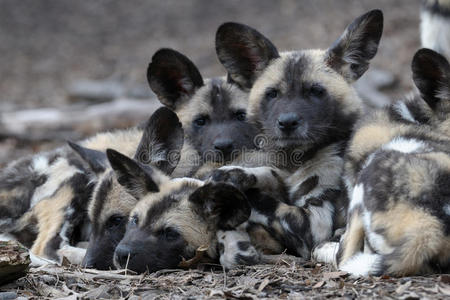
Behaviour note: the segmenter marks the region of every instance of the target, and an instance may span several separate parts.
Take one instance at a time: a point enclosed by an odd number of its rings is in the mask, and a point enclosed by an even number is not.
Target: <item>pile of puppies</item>
[[[358,275],[388,274],[397,276],[446,271],[450,265],[450,66],[443,56],[429,49],[418,50],[412,61],[413,79],[420,94],[380,109],[367,109],[352,86],[367,70],[377,51],[383,28],[382,11],[373,10],[355,19],[328,49],[279,52],[270,40],[254,29],[242,24],[226,23],[218,27],[215,44],[218,57],[228,74],[222,78],[203,79],[197,68],[186,56],[172,49],[161,49],[153,55],[147,71],[149,85],[164,106],[156,111],[146,123],[134,128],[98,134],[86,140],[13,162],[0,173],[0,230],[2,238],[16,239],[31,249],[36,263],[44,258],[60,262],[66,256],[71,262],[98,269],[126,268],[139,272],[190,266],[203,261],[219,261],[226,270],[240,264],[255,264],[261,262],[261,254],[289,254],[334,264],[339,269]]]

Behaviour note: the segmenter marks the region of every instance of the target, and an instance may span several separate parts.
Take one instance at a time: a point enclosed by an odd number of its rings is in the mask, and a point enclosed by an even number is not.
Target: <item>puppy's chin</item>
[[[275,137],[273,140],[275,147],[282,150],[287,150],[302,149],[307,148],[311,145],[314,144],[314,141],[304,135],[298,134],[294,134],[287,136],[283,135]]]
[[[233,151],[232,153],[224,155],[222,152],[218,151],[211,151],[203,154],[203,161],[205,162],[219,164],[224,164],[232,161],[232,160],[236,157],[232,156],[237,154]]]

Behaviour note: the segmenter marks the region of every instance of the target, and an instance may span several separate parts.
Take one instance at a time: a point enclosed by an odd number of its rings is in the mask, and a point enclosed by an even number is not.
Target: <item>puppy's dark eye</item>
[[[115,227],[120,225],[123,222],[124,218],[123,216],[119,215],[113,215],[108,219],[107,223],[109,228]]]
[[[168,227],[163,230],[163,235],[165,239],[169,241],[173,241],[179,238],[180,237],[180,233],[173,228],[169,227]]]
[[[194,120],[194,123],[197,127],[201,127],[205,125],[207,120],[208,119],[204,116],[200,117]]]
[[[240,121],[245,121],[246,119],[246,112],[241,111],[237,111],[235,115],[236,115],[236,119]]]
[[[137,226],[139,222],[139,219],[137,215],[135,215],[131,217],[129,221],[130,226]]]
[[[319,84],[313,84],[310,89],[310,93],[312,96],[319,97],[323,96],[326,92],[325,88]]]
[[[266,97],[269,99],[274,99],[278,97],[278,91],[275,89],[269,89],[266,93]]]

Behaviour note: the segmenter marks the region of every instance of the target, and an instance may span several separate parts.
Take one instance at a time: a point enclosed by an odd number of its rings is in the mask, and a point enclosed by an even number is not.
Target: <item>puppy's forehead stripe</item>
[[[178,202],[177,199],[169,195],[168,195],[157,201],[148,209],[144,222],[142,222],[141,227],[145,227],[150,225],[155,222],[164,214],[176,203]]]
[[[298,90],[300,86],[301,80],[304,76],[310,62],[307,56],[301,53],[294,53],[290,59],[285,62],[284,80],[290,92]]]
[[[183,196],[189,195],[193,188],[192,184],[190,182],[182,183],[182,186],[177,189],[172,191],[168,194],[164,196],[159,200],[154,202],[152,206],[148,210],[144,220],[141,225],[143,227],[151,225],[156,222],[157,222],[160,217],[170,210],[180,202]]]

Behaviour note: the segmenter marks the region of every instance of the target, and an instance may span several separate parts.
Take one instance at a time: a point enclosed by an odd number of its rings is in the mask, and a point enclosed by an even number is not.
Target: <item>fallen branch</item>
[[[29,255],[28,250],[17,242],[15,241],[0,241],[0,285],[12,281],[25,275],[27,271],[31,261]]]
[[[71,139],[76,140],[83,136],[90,135],[106,129],[119,128],[133,126],[147,119],[161,104],[155,99],[138,100],[121,98],[110,102],[88,105],[73,105],[63,108],[43,108],[0,113],[0,139],[11,138],[15,138],[22,141],[32,141],[64,140]]]

